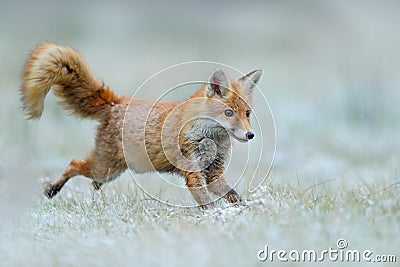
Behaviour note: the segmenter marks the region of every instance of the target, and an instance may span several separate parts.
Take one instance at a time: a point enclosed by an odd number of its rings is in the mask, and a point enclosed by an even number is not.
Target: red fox
[[[30,55],[24,67],[21,90],[21,100],[28,119],[39,119],[44,109],[44,98],[51,88],[60,101],[61,105],[72,114],[82,118],[99,120],[94,148],[86,159],[82,160],[73,159],[59,179],[46,185],[44,194],[49,198],[54,197],[69,179],[77,175],[82,175],[91,179],[96,191],[105,183],[114,180],[129,167],[137,173],[157,171],[178,174],[185,178],[186,184],[196,202],[205,208],[214,201],[210,194],[225,198],[230,203],[238,203],[241,199],[238,193],[228,185],[223,176],[225,161],[229,155],[231,147],[230,136],[243,143],[255,137],[250,122],[252,93],[262,74],[262,70],[255,70],[235,81],[229,80],[223,69],[216,69],[205,84],[185,102],[156,101],[119,96],[94,75],[81,55],[70,47],[48,43],[44,43],[37,46]]]

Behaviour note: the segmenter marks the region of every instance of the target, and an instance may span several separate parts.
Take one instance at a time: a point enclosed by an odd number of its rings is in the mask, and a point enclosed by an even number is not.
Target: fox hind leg
[[[105,183],[101,182],[100,182],[93,180],[92,183],[94,190],[96,190],[96,191],[101,189],[101,186]]]
[[[73,159],[68,166],[62,175],[59,179],[53,182],[49,183],[45,186],[45,190],[44,192],[47,197],[50,198],[54,197],[62,188],[69,179],[77,175],[82,175],[91,178],[91,164],[92,160],[89,158],[85,160],[79,160]]]

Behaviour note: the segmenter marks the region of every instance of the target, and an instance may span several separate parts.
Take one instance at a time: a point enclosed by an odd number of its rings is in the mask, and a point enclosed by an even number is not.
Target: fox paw
[[[215,207],[215,203],[211,202],[212,203],[200,205],[200,208],[205,211],[208,210],[213,210]]]
[[[230,203],[239,203],[241,202],[241,198],[239,194],[233,189],[231,189],[225,196],[226,200]]]
[[[92,184],[95,191],[96,189],[96,191],[100,189],[103,184],[104,183],[95,182],[97,181],[92,181]]]
[[[55,196],[60,190],[60,188],[54,186],[50,183],[46,184],[45,186],[44,195],[45,193],[46,197],[50,199],[51,198]]]

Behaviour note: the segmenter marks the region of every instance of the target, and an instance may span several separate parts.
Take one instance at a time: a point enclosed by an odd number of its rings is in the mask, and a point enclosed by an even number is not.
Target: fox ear
[[[249,97],[252,93],[255,86],[259,81],[262,75],[262,70],[255,70],[251,72],[239,79],[240,82],[242,82],[242,88],[245,94],[249,95]]]
[[[218,68],[209,77],[207,86],[206,93],[208,97],[212,97],[216,95],[220,97],[224,97],[229,91],[229,80],[226,74],[223,69]]]

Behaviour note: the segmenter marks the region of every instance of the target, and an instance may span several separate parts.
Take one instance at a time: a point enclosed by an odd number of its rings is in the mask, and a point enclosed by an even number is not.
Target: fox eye
[[[228,117],[232,117],[234,114],[233,110],[229,109],[225,110],[225,115]]]
[[[248,110],[246,112],[246,117],[250,117],[251,112],[252,111]]]

